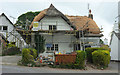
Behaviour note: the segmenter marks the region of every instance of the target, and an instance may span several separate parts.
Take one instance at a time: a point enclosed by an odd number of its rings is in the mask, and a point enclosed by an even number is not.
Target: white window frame
[[[59,51],[59,45],[57,44],[51,44],[55,47],[54,48],[52,47],[46,47],[47,48],[47,51],[51,51]],[[49,50],[48,49],[48,48],[51,49]],[[54,49],[52,50],[52,49],[52,48]]]
[[[57,25],[49,25],[49,30],[50,30],[50,26],[52,26],[52,29],[51,30],[57,30]],[[56,26],[56,29],[54,29],[54,26]]]

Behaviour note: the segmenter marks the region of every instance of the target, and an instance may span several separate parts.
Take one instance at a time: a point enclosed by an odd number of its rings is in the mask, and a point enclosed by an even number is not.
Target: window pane
[[[58,44],[55,44],[55,51],[58,51]]]
[[[0,30],[2,30],[2,26],[0,26]]]
[[[47,50],[50,51],[50,47],[47,47]]]
[[[54,43],[53,46],[52,45],[51,50],[55,51],[54,50]]]
[[[53,30],[56,30],[56,25],[53,25]]]
[[[7,30],[7,26],[3,26],[3,30]]]
[[[52,30],[52,25],[49,25],[49,30]]]

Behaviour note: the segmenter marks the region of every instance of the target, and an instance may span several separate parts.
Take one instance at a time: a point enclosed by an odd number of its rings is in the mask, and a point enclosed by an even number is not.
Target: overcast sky
[[[113,24],[114,24],[116,19],[114,18],[117,17],[118,13],[118,0],[0,0],[0,14],[4,12],[13,23],[13,19],[9,17],[11,16],[15,17],[17,21],[18,16],[19,16],[24,13],[31,11],[40,11],[49,7],[51,3],[59,10],[64,14],[72,15],[87,16],[88,16],[88,4],[89,2],[89,7],[92,11],[93,17],[95,18],[93,18],[94,20],[101,29],[101,25],[103,27],[103,31],[104,37],[102,37],[102,39],[106,38],[110,40],[110,33],[112,32]]]

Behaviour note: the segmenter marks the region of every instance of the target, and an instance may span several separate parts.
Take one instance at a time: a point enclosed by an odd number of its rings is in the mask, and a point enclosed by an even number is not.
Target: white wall
[[[72,35],[65,35],[61,33],[56,33],[58,34],[54,34],[53,39],[53,44],[58,44],[59,48],[60,53],[61,52],[65,51],[66,52],[72,52],[74,50],[73,47],[73,43],[71,43],[71,41],[75,41],[77,39]],[[44,37],[46,40],[46,45],[48,43],[52,43],[52,35],[44,35]],[[70,46],[71,44],[71,48]]]
[[[119,47],[118,44],[118,39],[116,35],[114,34],[113,33],[112,41],[110,46],[111,50],[111,54],[110,52],[111,56],[111,60],[118,60],[118,47]],[[120,49],[120,48],[119,48],[119,49]]]
[[[49,25],[56,25],[57,26],[57,30],[71,30],[71,27],[69,26],[65,20],[60,17],[51,17],[45,16],[39,23],[39,25],[38,29],[41,30],[41,29],[44,30],[49,30]],[[35,30],[35,28],[31,29],[34,30]],[[41,27],[42,25],[42,29]]]

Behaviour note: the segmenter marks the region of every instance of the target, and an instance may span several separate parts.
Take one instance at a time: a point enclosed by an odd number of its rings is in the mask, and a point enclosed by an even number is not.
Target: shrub
[[[97,50],[104,50],[104,48],[86,48],[85,51],[86,51],[87,59],[88,62],[93,63],[92,56],[92,52],[93,52]]]
[[[8,48],[15,47],[16,47],[16,45],[11,43],[10,42],[7,46]]]
[[[2,50],[2,54],[3,56],[6,55],[11,55],[20,54],[21,53],[20,48],[17,47],[13,44],[9,43],[6,47],[6,48]]]
[[[92,54],[93,62],[94,64],[100,67],[107,67],[110,62],[110,52],[106,50],[97,50],[99,51],[94,51]]]
[[[27,48],[30,50],[30,54],[34,57],[34,60],[37,56],[37,50],[32,48]]]
[[[24,48],[22,51],[22,64],[25,65],[35,62],[33,61],[35,57],[36,52],[35,54],[35,50],[32,49],[32,50],[31,50],[28,48]],[[32,56],[31,51],[32,51],[33,51],[33,55]]]
[[[74,64],[75,67],[84,68],[85,67],[85,63],[86,55],[85,51],[83,51],[79,50],[75,52],[77,52],[76,60],[76,64]]]

